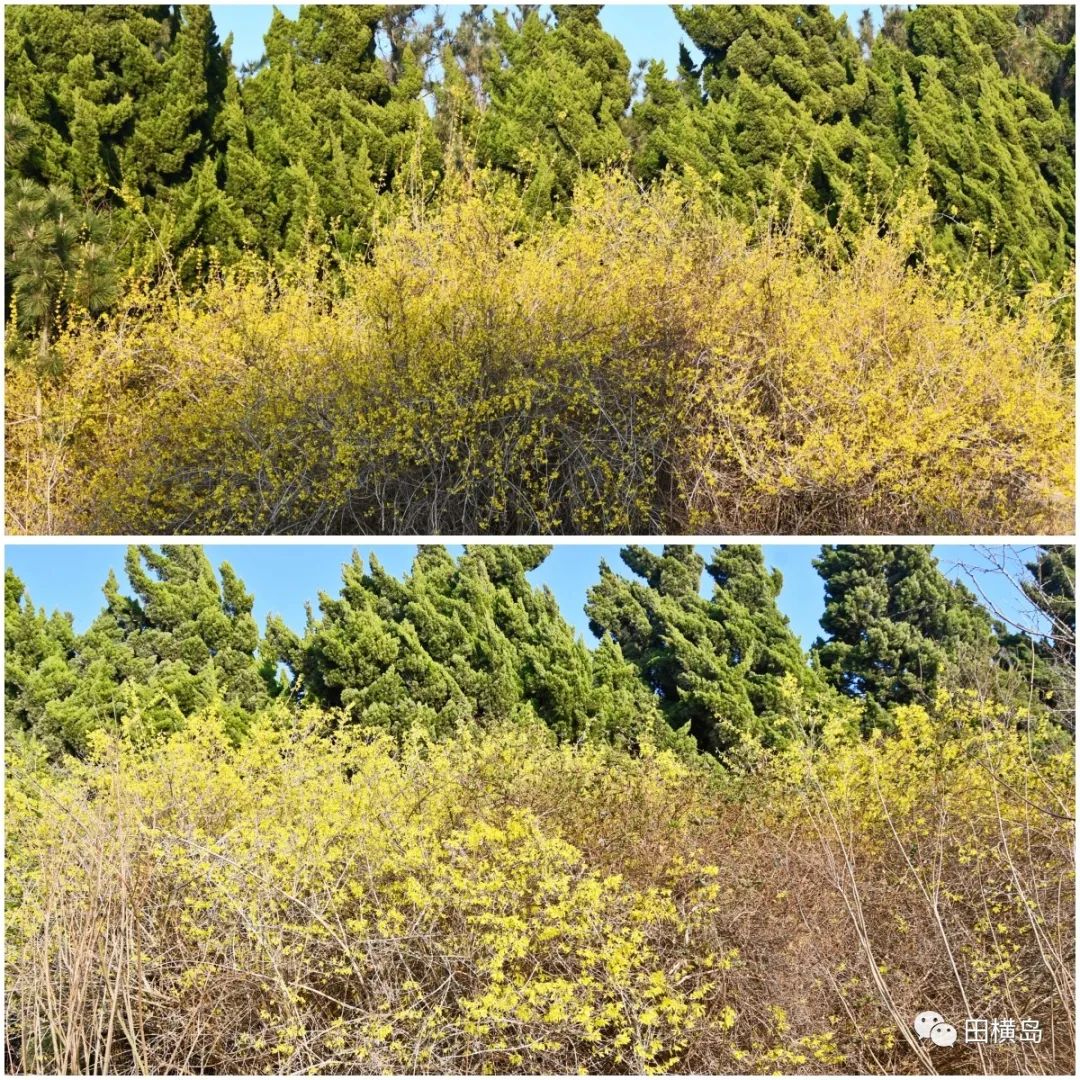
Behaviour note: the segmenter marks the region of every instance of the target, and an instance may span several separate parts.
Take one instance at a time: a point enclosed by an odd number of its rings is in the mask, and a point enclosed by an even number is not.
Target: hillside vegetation
[[[1074,21],[1070,8],[926,6],[850,27],[823,7],[705,6],[674,12],[700,60],[636,71],[592,6],[467,12],[452,31],[419,7],[303,5],[296,21],[274,14],[261,62],[236,72],[207,7],[27,7],[5,12],[7,484],[8,527],[26,533],[908,533],[1064,533],[1073,516]]]

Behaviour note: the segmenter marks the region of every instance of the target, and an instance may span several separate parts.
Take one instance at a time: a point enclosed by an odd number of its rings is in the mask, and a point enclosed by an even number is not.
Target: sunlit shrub
[[[269,715],[236,747],[212,712],[162,744],[139,749],[97,733],[94,760],[51,772],[18,751],[9,753],[7,793],[7,1017],[9,1071],[222,1072],[925,1072],[929,1052],[909,1037],[914,1013],[930,1006],[949,1016],[1035,1016],[1054,1035],[1038,1046],[1002,1046],[982,1058],[970,1047],[931,1060],[938,1071],[1072,1072],[1072,749],[1062,738],[969,698],[942,699],[935,710],[901,709],[896,737],[863,742],[826,721],[819,745],[789,749],[741,777],[643,745],[638,756],[599,746],[558,746],[542,728],[514,726],[432,742],[418,734],[403,747],[379,732],[323,735],[321,717]]]
[[[882,237],[869,230],[852,257],[835,266],[803,250],[794,236],[754,235],[673,186],[643,192],[614,176],[581,184],[570,219],[519,232],[520,213],[508,196],[461,195],[422,218],[400,216],[385,227],[369,261],[345,268],[343,289],[300,269],[288,281],[251,266],[216,276],[203,290],[179,297],[136,286],[115,318],[74,323],[54,345],[55,377],[12,363],[8,373],[7,505],[13,531],[386,533],[721,532],[1053,532],[1071,521],[1074,479],[1070,350],[1052,316],[1057,299],[1037,286],[1006,315],[988,287],[911,257],[919,248],[917,216]]]

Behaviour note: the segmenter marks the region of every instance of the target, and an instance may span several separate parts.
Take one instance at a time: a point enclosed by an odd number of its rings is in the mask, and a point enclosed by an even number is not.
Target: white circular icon
[[[955,1044],[957,1037],[957,1032],[955,1027],[947,1023],[938,1023],[931,1029],[930,1036],[931,1040],[937,1045],[941,1047],[949,1047]]]
[[[924,1011],[916,1016],[914,1023],[914,1027],[918,1035],[922,1038],[931,1038],[932,1031],[935,1026],[944,1024],[944,1018],[939,1014],[934,1011]]]

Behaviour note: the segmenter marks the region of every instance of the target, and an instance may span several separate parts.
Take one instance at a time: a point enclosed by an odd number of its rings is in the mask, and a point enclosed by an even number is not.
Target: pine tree
[[[14,311],[18,327],[37,340],[37,360],[44,369],[49,361],[49,347],[55,331],[72,308],[94,314],[104,311],[116,296],[117,282],[106,218],[78,206],[69,189],[57,183],[45,188],[26,178],[17,178],[6,187],[5,214],[5,275],[9,305]]]

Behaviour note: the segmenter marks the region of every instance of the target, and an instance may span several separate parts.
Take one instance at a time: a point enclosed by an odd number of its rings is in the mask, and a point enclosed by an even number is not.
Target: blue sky
[[[303,630],[305,601],[316,602],[320,591],[338,595],[342,567],[356,548],[366,559],[373,550],[387,571],[399,576],[408,570],[417,549],[413,544],[296,544],[210,544],[205,549],[215,565],[227,560],[255,597],[255,615],[261,629],[268,613],[280,614],[293,629]],[[110,544],[33,545],[8,543],[5,561],[22,578],[35,605],[72,613],[77,631],[85,630],[102,606],[101,588],[111,567],[126,586],[123,568],[125,546]],[[590,645],[593,641],[583,609],[587,588],[597,581],[601,557],[617,570],[628,572],[619,558],[619,544],[556,545],[550,557],[529,577],[537,584],[550,585],[565,616]],[[765,544],[766,563],[781,570],[785,581],[778,603],[807,648],[817,636],[823,605],[822,582],[810,564],[821,548],[817,545]],[[1009,583],[989,570],[987,551],[999,559],[1005,549],[940,544],[934,549],[944,572],[972,584],[958,564],[965,563],[986,569],[977,577],[992,602],[1010,616],[1019,616],[1028,608]],[[1030,561],[1031,548],[1016,548],[1007,559],[1016,570],[1018,555]],[[702,583],[706,595],[711,592],[712,582],[706,575]],[[698,546],[698,550],[708,558],[712,546]],[[451,553],[461,553],[461,545],[448,544]]]
[[[677,65],[679,41],[686,40],[669,6],[646,4],[607,4],[600,15],[602,25],[624,45],[633,66],[641,59],[663,59],[672,73]],[[262,57],[262,37],[271,19],[273,6],[264,4],[214,4],[211,8],[221,41],[231,32],[234,36],[233,61],[238,66]],[[849,24],[854,27],[864,7],[870,7],[876,21],[880,23],[880,8],[876,5],[830,5],[835,15],[847,14]],[[453,26],[466,5],[448,5],[440,5],[446,17],[448,25]],[[288,18],[295,18],[300,6],[296,4],[282,4],[278,7]]]

